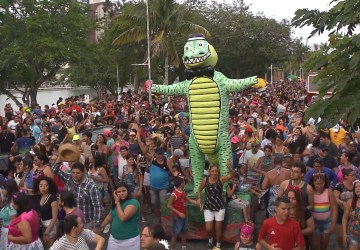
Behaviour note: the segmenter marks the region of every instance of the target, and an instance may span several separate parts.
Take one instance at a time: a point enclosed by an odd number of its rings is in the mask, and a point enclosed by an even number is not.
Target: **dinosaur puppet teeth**
[[[204,61],[210,56],[210,52],[208,51],[206,54],[200,57],[190,58],[185,61],[185,64],[190,64],[199,63]]]

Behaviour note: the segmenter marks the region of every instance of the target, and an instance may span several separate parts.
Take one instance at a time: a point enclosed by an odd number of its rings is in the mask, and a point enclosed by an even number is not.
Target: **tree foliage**
[[[219,3],[215,1],[204,12],[205,17],[208,24],[205,28],[208,28],[212,36],[212,41],[219,55],[219,61],[217,67],[226,74],[235,77],[243,77],[251,75],[262,75],[271,64],[280,64],[290,58],[290,49],[292,41],[291,34],[291,26],[286,20],[279,22],[273,19],[267,18],[261,15],[255,15],[248,11],[248,7],[241,1],[235,1],[231,3]]]
[[[88,34],[94,27],[92,20],[88,16],[89,9],[87,5],[82,4],[69,0],[54,0],[50,1],[42,0],[0,0],[0,91],[8,95],[15,101],[20,104],[16,99],[6,88],[9,85],[17,89],[21,86],[25,88],[24,95],[24,101],[34,106],[37,102],[36,99],[38,88],[45,82],[53,79],[59,70],[69,62],[82,60],[80,51],[88,48]]]
[[[319,71],[315,81],[319,86],[319,95],[318,100],[308,109],[307,117],[322,117],[322,125],[327,126],[331,126],[339,122],[340,119],[346,119],[352,124],[359,122],[360,104],[360,79],[360,35],[352,32],[359,26],[360,20],[358,14],[360,11],[360,1],[350,0],[344,0],[342,1],[333,1],[334,5],[329,11],[323,11],[303,9],[297,11],[293,21],[293,25],[299,27],[307,25],[312,25],[314,29],[311,35],[320,34],[326,30],[330,32],[329,39],[329,44],[316,53],[315,52],[305,65],[308,70]],[[326,93],[333,90],[333,95],[328,99],[323,99]]]
[[[202,33],[208,37],[210,36],[209,32],[203,27],[195,23],[189,21],[187,17],[188,11],[185,6],[177,3],[173,0],[153,0],[148,2],[149,14],[151,49],[151,57],[163,56],[165,59],[165,84],[167,84],[167,75],[169,64],[178,68],[181,63],[181,59],[175,45],[175,41],[178,35],[193,33]],[[132,43],[139,43],[147,39],[147,35],[146,24],[147,18],[144,14],[146,11],[146,6],[144,2],[140,2],[133,5],[126,5],[123,11],[116,19],[118,25],[132,25],[129,29],[119,34],[112,43],[118,45],[122,45]]]

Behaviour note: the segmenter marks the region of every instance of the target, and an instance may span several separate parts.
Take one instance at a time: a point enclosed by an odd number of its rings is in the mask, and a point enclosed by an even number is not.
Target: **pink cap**
[[[239,142],[239,138],[234,136],[235,137],[232,137],[230,141],[232,142],[230,143],[238,143]]]
[[[104,131],[104,133],[106,136],[110,136],[111,135],[111,131],[107,129]]]
[[[241,228],[241,230],[240,235],[246,238],[250,237],[253,234],[254,230],[254,225],[253,225],[249,223],[245,223]]]

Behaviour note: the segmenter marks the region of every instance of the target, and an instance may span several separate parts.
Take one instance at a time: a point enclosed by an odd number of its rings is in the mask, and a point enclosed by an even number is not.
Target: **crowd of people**
[[[229,104],[229,137],[231,142],[232,158],[227,160],[228,175],[221,175],[218,166],[207,161],[205,165],[204,178],[199,189],[192,192],[195,196],[188,196],[185,190],[193,181],[188,143],[191,130],[186,97],[154,96],[154,102],[150,106],[146,94],[123,93],[118,100],[110,96],[105,100],[87,104],[81,96],[58,100],[50,106],[30,108],[25,106],[15,111],[8,103],[4,109],[5,116],[0,118],[0,149],[2,154],[8,154],[8,168],[0,172],[1,197],[0,202],[0,218],[2,222],[0,244],[0,249],[51,249],[55,250],[66,249],[176,249],[177,238],[181,239],[181,250],[187,249],[186,242],[189,227],[187,203],[197,207],[203,212],[208,241],[207,249],[220,249],[223,232],[223,221],[228,207],[237,208],[245,220],[240,229],[239,240],[233,249],[327,249],[331,234],[336,233],[338,249],[360,249],[360,131],[342,120],[336,126],[327,128],[318,126],[319,118],[303,120],[308,105],[304,83],[299,81],[294,83],[282,82],[267,86],[265,91],[251,89],[234,95]],[[172,232],[164,232],[160,208],[165,202],[172,215]],[[251,202],[240,199],[239,193],[249,192],[259,204],[257,212],[251,209]],[[254,223],[261,209],[267,217],[258,231]],[[64,160],[61,156],[66,151],[77,153],[69,156]],[[102,131],[93,138],[94,127]],[[110,233],[106,246],[103,234]],[[148,223],[141,231],[139,222]],[[147,221],[147,214],[152,214],[153,221]],[[171,237],[169,245],[164,240]]]

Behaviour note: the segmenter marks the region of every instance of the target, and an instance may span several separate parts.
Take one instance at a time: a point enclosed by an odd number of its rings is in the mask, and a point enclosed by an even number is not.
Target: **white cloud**
[[[330,4],[330,0],[244,0],[244,3],[249,6],[250,11],[256,14],[262,12],[266,16],[275,19],[279,21],[283,19],[287,19],[291,20],[294,16],[297,9],[301,9],[305,8],[310,9],[318,9],[322,11],[330,9],[329,2]],[[302,37],[305,44],[307,39],[313,29],[312,27],[304,27],[302,28],[293,28],[294,33],[294,37]],[[320,43],[327,42],[327,33],[320,35],[316,35],[315,37],[308,39],[308,44]]]

